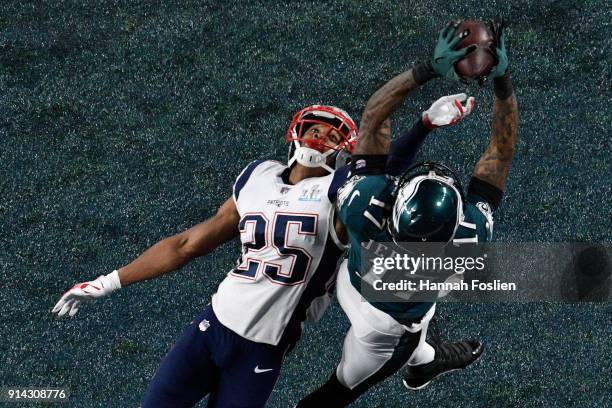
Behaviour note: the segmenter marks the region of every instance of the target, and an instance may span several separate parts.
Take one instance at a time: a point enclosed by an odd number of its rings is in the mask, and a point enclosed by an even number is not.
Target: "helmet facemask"
[[[310,168],[322,167],[330,173],[334,171],[330,162],[330,157],[336,157],[343,149],[351,153],[357,136],[357,129],[355,124],[348,114],[342,110],[331,106],[313,105],[298,112],[293,118],[286,137],[291,143],[287,165],[292,166],[295,162]],[[326,132],[321,139],[305,139],[304,135],[315,124],[321,124],[327,127]],[[334,130],[339,134],[342,140],[335,146],[327,142],[329,134]]]

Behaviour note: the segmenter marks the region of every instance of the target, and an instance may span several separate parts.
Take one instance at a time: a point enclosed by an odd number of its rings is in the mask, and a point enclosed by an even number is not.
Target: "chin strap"
[[[288,162],[289,167],[296,162],[306,167],[312,168],[321,167],[331,173],[335,170],[328,165],[327,164],[327,158],[335,152],[334,150],[329,150],[324,153],[322,153],[314,149],[303,146],[301,146],[297,140],[294,140],[295,151],[292,158]]]

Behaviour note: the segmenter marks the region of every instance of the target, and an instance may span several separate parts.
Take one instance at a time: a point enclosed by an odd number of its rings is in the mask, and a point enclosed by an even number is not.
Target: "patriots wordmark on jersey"
[[[234,184],[234,198],[240,217],[239,229],[242,246],[242,254],[236,267],[230,271],[219,287],[212,300],[213,309],[222,324],[249,340],[276,345],[283,339],[299,336],[300,323],[305,320],[317,320],[329,301],[328,290],[334,281],[337,264],[345,248],[336,235],[334,225],[334,206],[338,188],[345,182],[348,172],[347,166],[327,176],[307,178],[294,185],[288,184],[284,177],[288,167],[276,161],[255,161],[245,168]]]
[[[287,134],[290,142],[289,167],[274,161],[254,161],[246,167],[234,184],[233,197],[223,205],[231,209],[229,217],[233,234],[241,236],[242,254],[238,262],[221,283],[211,302],[183,333],[163,360],[150,385],[143,401],[143,407],[173,406],[192,406],[207,395],[209,407],[264,407],[278,378],[284,357],[299,338],[303,320],[316,321],[329,302],[328,291],[334,283],[338,262],[345,248],[336,236],[334,214],[337,188],[346,180],[349,168],[334,170],[331,166],[340,150],[349,149],[356,134],[356,126],[346,113],[334,107],[316,105],[304,109],[296,114]],[[307,171],[319,167],[324,171]]]

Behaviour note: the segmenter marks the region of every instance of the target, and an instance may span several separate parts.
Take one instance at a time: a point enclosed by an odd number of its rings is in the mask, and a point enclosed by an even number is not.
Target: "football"
[[[462,78],[483,81],[497,63],[497,59],[490,48],[495,42],[493,34],[485,24],[481,22],[472,20],[466,20],[461,23],[456,32],[459,36],[467,30],[470,32],[460,42],[457,49],[462,49],[476,44],[476,49],[460,60],[455,65],[455,72]]]

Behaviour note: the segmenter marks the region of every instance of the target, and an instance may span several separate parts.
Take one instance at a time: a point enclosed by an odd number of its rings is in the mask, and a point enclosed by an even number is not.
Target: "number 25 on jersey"
[[[276,212],[273,217],[271,237],[268,233],[269,220],[261,213],[247,213],[241,220],[239,226],[241,234],[251,230],[253,235],[249,242],[243,242],[243,254],[241,264],[230,273],[237,277],[255,280],[259,271],[263,271],[264,276],[274,283],[282,285],[295,285],[304,282],[311,263],[312,257],[303,247],[290,245],[290,234],[317,236],[318,217],[316,214],[288,213]]]

